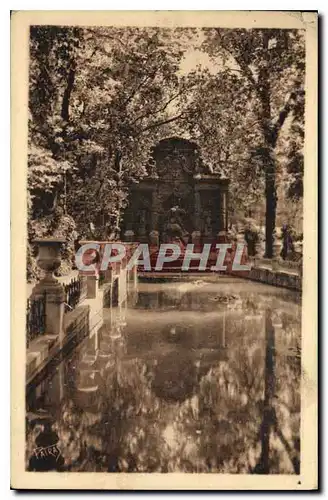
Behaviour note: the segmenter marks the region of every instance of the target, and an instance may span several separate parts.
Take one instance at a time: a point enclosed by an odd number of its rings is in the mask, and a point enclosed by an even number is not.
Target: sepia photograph
[[[317,156],[317,14],[313,12],[129,12],[27,11],[12,13],[12,302],[12,488],[43,489],[317,489],[317,247]]]

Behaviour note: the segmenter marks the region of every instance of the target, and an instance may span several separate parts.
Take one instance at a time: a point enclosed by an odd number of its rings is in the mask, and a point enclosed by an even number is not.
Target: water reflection
[[[299,471],[300,353],[300,305],[295,294],[255,284],[236,281],[232,283],[185,283],[141,284],[137,295],[126,305],[105,311],[105,324],[97,340],[87,339],[28,398],[26,463],[29,470],[39,470],[33,454],[38,439],[50,446],[55,440],[62,460],[47,463],[48,470],[84,471],[193,472],[262,473],[294,473]]]

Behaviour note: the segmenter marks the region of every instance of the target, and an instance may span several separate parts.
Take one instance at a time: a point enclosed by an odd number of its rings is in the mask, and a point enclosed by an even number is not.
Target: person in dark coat
[[[284,224],[282,228],[282,248],[280,254],[283,260],[286,260],[288,256],[289,255],[294,252],[294,247],[291,228],[286,224]]]
[[[248,256],[252,257],[256,255],[256,245],[258,241],[258,234],[256,230],[252,228],[250,224],[249,223],[245,230],[244,234],[244,238],[246,242],[247,246]]]

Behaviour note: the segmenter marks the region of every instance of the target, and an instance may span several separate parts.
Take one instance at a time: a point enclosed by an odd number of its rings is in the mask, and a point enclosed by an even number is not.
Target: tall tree
[[[30,155],[29,184],[35,205],[42,213],[46,179],[48,184],[50,208],[61,197],[66,196],[68,210],[80,224],[109,216],[117,225],[121,210],[125,203],[128,183],[145,175],[151,146],[168,132],[168,126],[185,118],[179,108],[186,90],[180,83],[178,71],[188,35],[188,30],[123,28],[70,28],[36,27],[31,32],[30,110]]]
[[[52,210],[57,200],[58,191],[63,184],[64,172],[72,167],[66,159],[63,153],[63,145],[65,134],[65,125],[68,121],[69,99],[74,83],[76,53],[78,49],[80,32],[78,28],[64,28],[53,26],[32,26],[30,30],[30,61],[29,84],[29,141],[28,170],[28,183],[30,198],[30,209],[34,208],[35,215],[46,213]]]
[[[186,86],[192,87],[191,96],[185,112],[188,119],[185,125],[192,137],[199,146],[202,152],[203,161],[209,166],[214,173],[219,173],[229,178],[230,183],[229,192],[229,207],[230,213],[237,211],[247,211],[252,204],[260,200],[263,195],[263,182],[261,174],[261,167],[256,156],[256,150],[261,139],[261,134],[253,108],[254,104],[251,91],[237,75],[228,67],[215,74],[200,68],[185,76]]]
[[[56,175],[48,187],[52,194],[58,190],[62,193],[66,184],[67,206],[78,221],[91,220],[105,214],[118,218],[125,201],[127,183],[144,175],[151,145],[165,134],[170,124],[185,118],[178,108],[185,90],[179,83],[178,70],[183,51],[186,30],[120,28],[85,28],[81,29],[37,27],[31,33],[31,86],[30,97],[31,119],[30,128],[31,144],[30,151],[32,168],[30,170],[31,190],[38,194],[39,179],[32,175],[35,164],[40,168],[41,161],[32,156],[35,143],[43,159],[49,158],[49,174]]]
[[[75,132],[80,129],[79,137],[84,137],[84,144],[94,148],[92,157],[86,158],[82,170],[83,183],[90,182],[94,195],[90,200],[96,200],[99,206],[91,209],[93,213],[110,213],[114,218],[118,218],[125,200],[127,183],[144,175],[151,145],[163,134],[167,125],[183,118],[180,112],[172,113],[168,111],[180,97],[182,92],[179,88],[177,72],[182,54],[178,32],[175,43],[168,35],[167,30],[151,29],[105,29],[89,29],[84,31],[84,47],[80,54],[80,69],[72,99],[75,116]],[[89,203],[84,207],[89,210]],[[110,191],[113,196],[107,196]],[[79,201],[75,195],[75,202]]]
[[[287,120],[295,111],[304,97],[304,91],[305,49],[303,32],[299,30],[253,29],[217,29],[204,30],[206,39],[204,45],[205,50],[224,67],[228,67],[239,76],[241,82],[251,93],[254,110],[261,133],[261,143],[258,147],[256,153],[261,158],[265,180],[266,214],[266,257],[273,257],[273,242],[275,226],[277,197],[276,192],[276,152],[279,136],[283,127]]]

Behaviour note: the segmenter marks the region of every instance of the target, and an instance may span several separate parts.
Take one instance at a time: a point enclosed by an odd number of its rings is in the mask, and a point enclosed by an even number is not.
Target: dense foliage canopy
[[[89,222],[93,222],[100,236],[108,237],[114,227],[120,226],[120,218],[127,201],[128,184],[145,176],[151,148],[162,138],[173,134],[180,134],[196,140],[201,149],[204,160],[214,171],[223,170],[231,182],[233,205],[247,211],[250,205],[266,199],[266,226],[267,254],[272,253],[272,240],[275,227],[277,182],[283,180],[287,197],[298,198],[302,197],[304,117],[304,42],[302,32],[294,30],[232,29],[94,28],[46,26],[33,26],[30,33],[29,149],[28,172],[30,238],[39,231],[40,221],[45,233],[53,230],[53,223],[42,224],[44,217],[52,220],[58,208],[73,220],[80,235],[86,234]],[[183,62],[196,51],[202,55],[204,63],[185,70]]]

